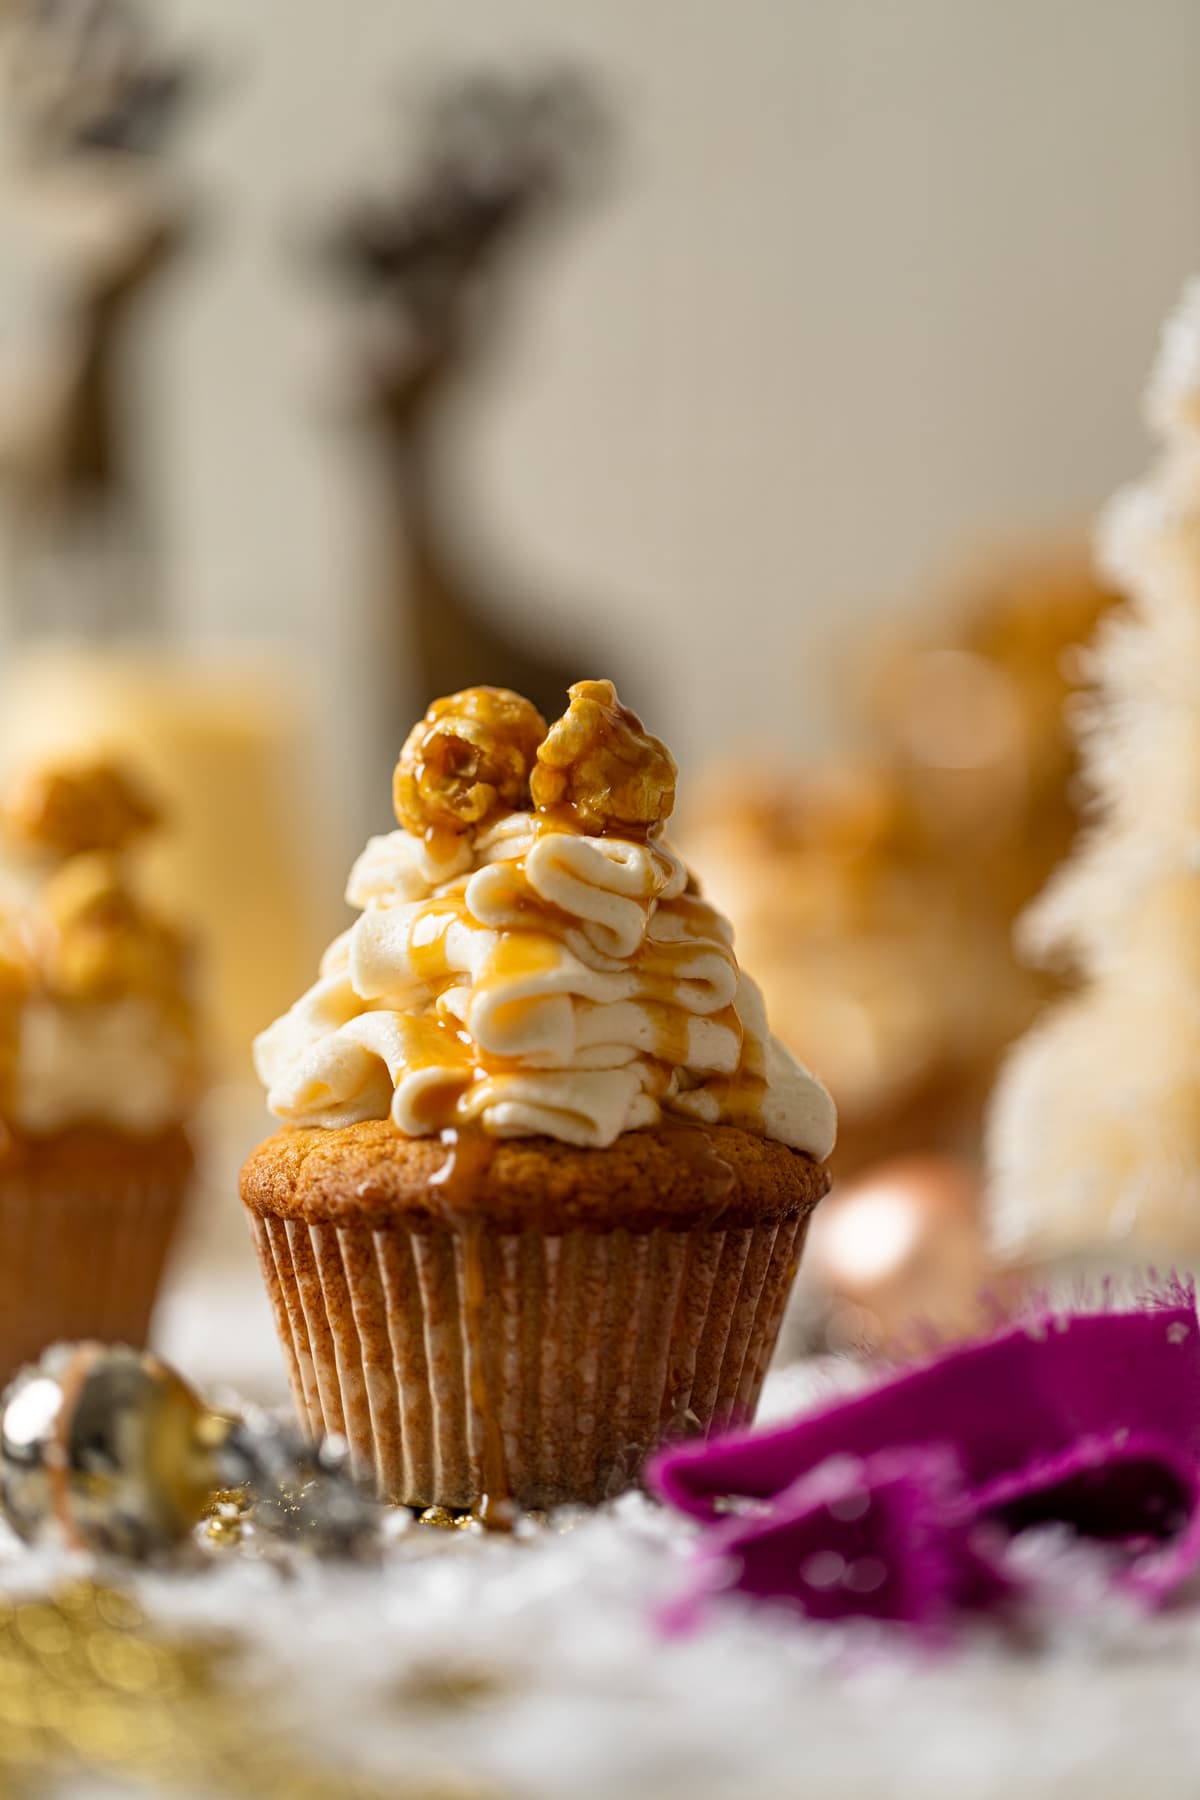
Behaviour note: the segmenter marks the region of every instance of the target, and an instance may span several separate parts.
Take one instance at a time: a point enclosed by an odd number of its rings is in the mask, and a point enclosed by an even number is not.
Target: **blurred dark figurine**
[[[397,595],[390,622],[405,619],[419,699],[481,683],[509,686],[526,695],[550,716],[561,711],[565,689],[588,663],[589,648],[566,650],[561,661],[532,646],[515,618],[540,611],[536,604],[509,604],[516,584],[481,568],[462,531],[462,485],[444,455],[443,436],[459,384],[490,346],[501,310],[500,275],[522,244],[568,199],[576,195],[595,164],[604,131],[590,88],[573,74],[559,73],[520,80],[484,75],[467,78],[442,91],[429,108],[420,163],[411,179],[390,202],[364,202],[351,210],[331,245],[336,266],[365,302],[359,348],[371,416],[388,451],[389,506],[402,534],[395,556]],[[607,670],[614,660],[604,646],[591,659]],[[550,621],[561,609],[549,599],[543,611]]]
[[[133,305],[175,253],[183,237],[181,220],[163,182],[157,155],[191,86],[186,72],[156,53],[143,12],[128,0],[11,0],[0,8],[0,235],[5,254],[0,289],[0,488],[7,502],[18,628],[64,622],[101,631],[127,619],[128,594],[54,591],[46,582],[45,544],[75,551],[79,568],[111,559],[114,541],[136,536],[136,513],[119,379]]]
[[[8,11],[13,38],[8,103],[30,144],[52,153],[74,150],[118,150],[146,154],[158,149],[190,81],[182,66],[158,59],[147,33],[143,10],[130,0],[10,0]]]

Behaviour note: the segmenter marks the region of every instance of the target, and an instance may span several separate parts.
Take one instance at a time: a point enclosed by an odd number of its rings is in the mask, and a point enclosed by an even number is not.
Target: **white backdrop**
[[[316,680],[334,788],[363,795],[354,709],[374,677],[363,664],[364,618],[374,592],[363,463],[342,412],[340,306],[305,279],[293,251],[300,229],[382,167],[399,139],[397,94],[439,65],[567,52],[590,64],[623,110],[623,150],[606,190],[553,240],[516,313],[507,358],[478,400],[470,466],[479,518],[508,567],[530,571],[531,624],[550,593],[570,609],[603,609],[612,633],[653,669],[653,723],[689,761],[736,739],[818,746],[838,723],[832,675],[864,622],[911,599],[967,546],[1081,520],[1143,457],[1136,402],[1160,317],[1196,255],[1200,214],[1200,8],[1186,0],[446,0],[171,0],[180,35],[213,48],[216,80],[183,145],[189,178],[211,211],[211,231],[160,313],[150,416],[180,620],[193,637],[279,636]],[[348,852],[364,818],[362,798],[339,813]]]

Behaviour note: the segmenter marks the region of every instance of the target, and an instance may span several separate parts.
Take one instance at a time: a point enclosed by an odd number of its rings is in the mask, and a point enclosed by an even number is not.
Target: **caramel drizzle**
[[[449,1153],[440,1169],[430,1178],[429,1186],[440,1194],[443,1215],[458,1234],[462,1273],[460,1298],[470,1404],[479,1435],[480,1495],[474,1511],[486,1530],[511,1531],[514,1518],[506,1451],[499,1419],[492,1401],[485,1362],[486,1276],[483,1251],[484,1220],[472,1202],[477,1185],[484,1177],[496,1150],[496,1142],[479,1129],[447,1128],[441,1135]]]
[[[705,1083],[706,1091],[716,1099],[722,1118],[727,1122],[757,1128],[761,1121],[763,1103],[767,1086],[764,1048],[758,1040],[744,1035],[739,1067],[733,1075],[713,1078]]]
[[[447,938],[456,923],[472,930],[494,930],[474,918],[465,900],[466,876],[419,906],[407,936],[406,955],[409,970],[429,994],[426,1030],[413,1047],[412,1068],[446,1067],[449,1077],[445,1085],[422,1096],[420,1106],[432,1130],[464,1117],[460,1103],[476,1081],[524,1069],[522,1059],[482,1051],[442,1003],[449,990],[465,986],[467,971],[452,965]],[[714,953],[732,961],[732,951],[722,935],[718,916],[701,896],[684,893],[665,904],[686,935],[671,940],[648,936],[626,965],[639,981],[635,1000],[653,1026],[653,1047],[638,1054],[650,1066],[648,1091],[660,1099],[668,1090],[673,1072],[687,1067],[694,1013],[679,1001],[679,984],[693,977]],[[525,859],[519,856],[511,862],[513,908],[529,920],[501,931],[485,968],[474,985],[476,992],[498,992],[511,983],[552,970],[566,930],[582,930],[581,920],[526,888]],[[766,1084],[761,1045],[745,1034],[733,1003],[705,1016],[709,1022],[732,1031],[742,1039],[739,1066],[733,1074],[705,1076],[701,1085],[716,1100],[722,1116],[752,1125],[759,1123]],[[539,997],[513,999],[513,1008],[527,1010],[539,1004]],[[563,829],[538,816],[538,830]]]
[[[702,1128],[679,1121],[669,1121],[659,1127],[659,1135],[670,1144],[678,1160],[686,1164],[697,1185],[698,1197],[719,1211],[736,1186],[736,1175],[733,1166],[717,1153],[707,1132]]]

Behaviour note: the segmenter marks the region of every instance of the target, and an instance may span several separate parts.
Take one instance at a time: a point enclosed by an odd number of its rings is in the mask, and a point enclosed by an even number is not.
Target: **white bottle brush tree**
[[[1147,419],[1162,448],[1146,479],[1117,495],[1102,519],[1098,551],[1104,570],[1127,600],[1102,626],[1087,655],[1095,693],[1080,708],[1078,729],[1090,810],[1082,841],[1020,924],[1020,946],[1034,959],[1073,970],[1080,985],[1019,1043],[998,1083],[990,1124],[991,1199],[997,1248],[1013,1258],[1121,1253],[1143,1260],[1200,1260],[1200,279],[1193,280],[1167,326],[1147,397]]]

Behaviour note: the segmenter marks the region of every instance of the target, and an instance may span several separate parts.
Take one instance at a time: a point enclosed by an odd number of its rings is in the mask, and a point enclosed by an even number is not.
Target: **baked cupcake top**
[[[152,1135],[183,1122],[195,1103],[201,1079],[195,1017],[190,995],[190,951],[184,937],[139,898],[133,868],[134,846],[159,824],[158,810],[125,769],[100,759],[43,764],[11,782],[0,803],[0,1121],[19,1136],[44,1137],[82,1125],[102,1125],[135,1136]]]
[[[618,700],[610,681],[575,684],[566,713],[549,729],[533,705],[507,690],[476,688],[435,702],[404,745],[395,773],[394,800],[400,830],[371,840],[351,872],[346,898],[361,916],[325,953],[316,985],[255,1041],[255,1061],[272,1110],[289,1125],[332,1128],[388,1117],[402,1134],[416,1138],[473,1123],[495,1137],[545,1136],[583,1148],[611,1145],[622,1133],[668,1121],[738,1124],[823,1160],[833,1147],[836,1115],[827,1092],[769,1032],[759,988],[738,968],[728,922],[709,904],[662,833],[675,801],[676,767],[669,753]]]

